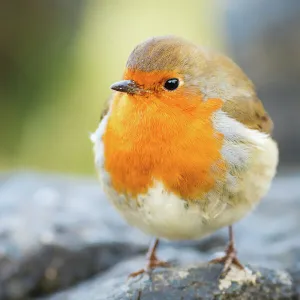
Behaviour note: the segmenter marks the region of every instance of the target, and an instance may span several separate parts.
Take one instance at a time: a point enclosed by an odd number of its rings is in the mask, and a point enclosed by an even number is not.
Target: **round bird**
[[[122,80],[112,85],[111,89],[115,91],[102,117],[99,127],[92,136],[94,144],[95,162],[102,187],[111,202],[128,223],[155,237],[154,243],[149,247],[147,267],[131,275],[134,276],[158,266],[168,266],[165,262],[159,260],[155,254],[159,239],[178,240],[199,239],[223,227],[229,227],[229,243],[224,257],[212,261],[224,263],[224,273],[233,265],[243,268],[236,256],[233,237],[232,226],[255,207],[268,190],[275,174],[278,161],[278,148],[271,136],[273,123],[256,94],[253,84],[236,64],[226,56],[174,36],[153,37],[138,45],[130,54]]]

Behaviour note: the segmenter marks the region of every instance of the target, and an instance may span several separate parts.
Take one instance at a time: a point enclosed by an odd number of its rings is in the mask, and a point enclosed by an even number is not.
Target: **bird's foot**
[[[244,267],[240,262],[237,257],[237,253],[234,247],[233,243],[230,243],[226,250],[225,256],[211,260],[209,263],[214,264],[223,264],[224,266],[221,275],[221,277],[225,277],[230,270],[233,265],[237,267],[238,269],[243,270],[244,270]]]
[[[142,274],[146,273],[151,274],[151,273],[155,268],[162,267],[170,267],[170,263],[158,260],[157,258],[154,258],[150,260],[147,265],[146,268],[140,270],[136,272],[131,273],[129,276],[129,278],[133,278]]]

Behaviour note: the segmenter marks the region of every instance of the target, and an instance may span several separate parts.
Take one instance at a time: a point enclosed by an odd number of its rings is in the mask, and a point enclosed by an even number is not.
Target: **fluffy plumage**
[[[278,158],[277,146],[270,136],[273,125],[261,102],[257,97],[253,85],[241,69],[228,58],[211,50],[207,50],[175,37],[156,37],[148,40],[137,46],[129,57],[123,79],[135,81],[144,93],[136,94],[116,93],[110,102],[108,110],[93,138],[95,145],[96,165],[103,188],[112,202],[129,223],[154,236],[172,239],[198,238],[224,226],[230,225],[240,219],[255,206],[267,191],[275,174]],[[174,77],[179,78],[181,83],[177,90],[170,92],[164,89],[163,84],[166,80]]]

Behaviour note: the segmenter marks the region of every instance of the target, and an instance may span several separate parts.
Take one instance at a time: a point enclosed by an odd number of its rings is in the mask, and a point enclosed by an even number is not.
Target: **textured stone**
[[[293,267],[289,269],[289,274],[291,275],[293,282],[294,288],[295,300],[297,299],[300,300],[300,251],[298,251],[298,261]]]
[[[155,271],[151,276],[146,274],[137,279],[132,279],[126,282],[125,277],[113,277],[109,280],[104,280],[100,277],[87,284],[84,289],[76,288],[68,292],[59,294],[47,299],[50,300],[80,300],[84,299],[95,300],[130,300],[134,299],[145,300],[156,300],[160,299],[169,300],[223,299],[262,299],[266,300],[287,299],[294,299],[295,295],[291,278],[289,274],[283,271],[277,271],[261,268],[251,267],[244,271],[233,269],[226,277],[221,279],[219,276],[222,269],[220,265],[181,267]]]
[[[34,173],[13,173],[3,177],[0,187],[0,299],[12,298],[21,299],[26,295],[43,293],[67,287],[106,269],[123,259],[146,250],[149,239],[138,231],[126,226],[101,193],[99,185],[95,182],[82,178],[72,178]]]
[[[0,299],[22,299],[26,296],[39,296],[75,285],[95,275],[101,276],[105,270],[109,270],[100,281],[113,280],[141,268],[144,264],[144,257],[149,239],[139,231],[126,225],[102,194],[98,183],[95,179],[70,177],[26,172],[1,174],[0,179]],[[242,262],[274,269],[292,269],[299,262],[300,244],[300,203],[299,174],[295,172],[278,176],[266,198],[252,214],[234,226],[238,253]],[[184,266],[189,263],[205,262],[215,256],[216,252],[223,251],[227,241],[227,230],[223,229],[199,241],[170,243],[164,242],[159,250],[159,255],[162,259],[175,260]],[[83,293],[89,285],[88,281],[79,286]],[[128,261],[131,256],[135,258]],[[112,268],[115,264],[119,267]]]

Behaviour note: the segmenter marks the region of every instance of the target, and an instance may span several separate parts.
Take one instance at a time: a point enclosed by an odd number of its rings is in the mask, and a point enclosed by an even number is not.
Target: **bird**
[[[238,260],[232,226],[254,209],[268,191],[276,173],[279,154],[277,144],[272,135],[273,123],[257,94],[253,83],[236,63],[225,55],[217,51],[194,43],[180,37],[168,35],[151,37],[137,45],[129,55],[122,80],[111,85],[112,93],[102,114],[98,128],[91,136],[94,146],[95,165],[102,188],[108,199],[128,224],[139,229],[153,238],[148,251],[145,267],[131,274],[132,277],[153,270],[158,267],[168,267],[169,263],[159,259],[156,253],[160,240],[178,241],[200,239],[222,228],[229,228],[229,241],[223,257],[216,258],[209,263],[223,263],[222,274],[226,274],[233,266],[243,269],[243,264]]]

